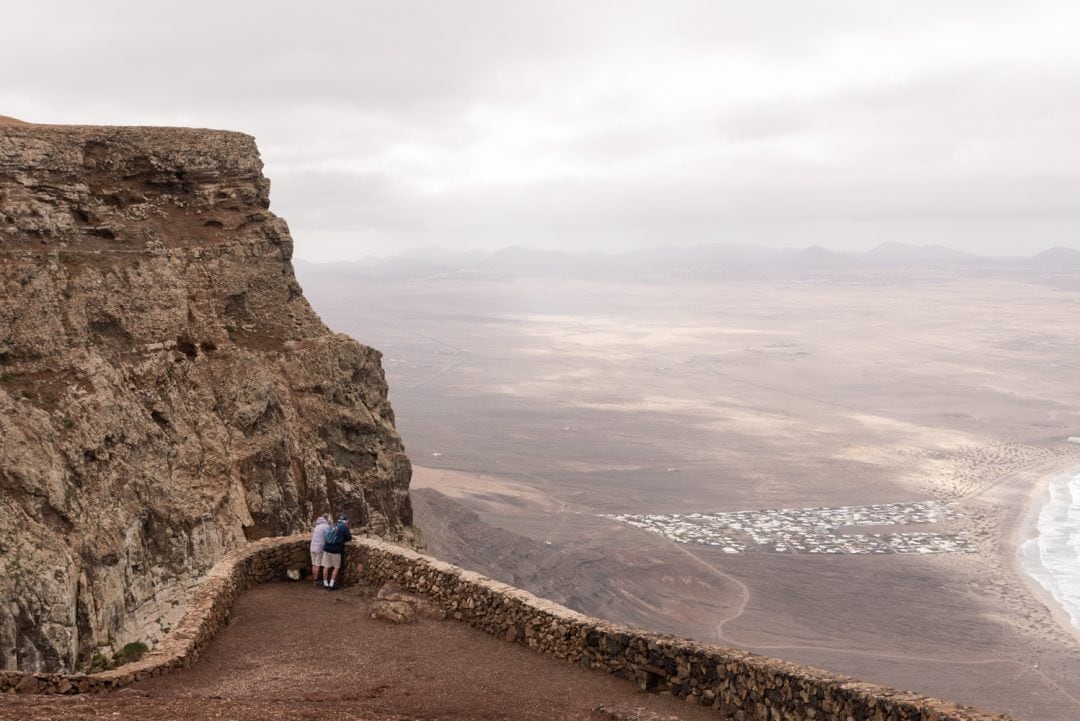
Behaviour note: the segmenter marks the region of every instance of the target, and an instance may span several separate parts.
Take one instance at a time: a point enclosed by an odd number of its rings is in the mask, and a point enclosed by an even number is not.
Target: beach
[[[1030,493],[1022,521],[1018,526],[1016,542],[1018,572],[1034,596],[1047,607],[1064,631],[1080,642],[1080,562],[1075,541],[1080,525],[1076,507],[1080,502],[1080,467],[1072,467],[1043,479]]]

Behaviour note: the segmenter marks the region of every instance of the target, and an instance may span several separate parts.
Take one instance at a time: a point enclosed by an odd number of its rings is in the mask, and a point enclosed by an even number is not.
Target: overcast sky
[[[272,208],[290,223],[301,259],[348,259],[430,245],[488,250],[513,244],[541,248],[612,250],[668,243],[735,242],[864,250],[887,240],[939,244],[985,254],[1026,254],[1059,244],[1080,249],[1080,3],[1075,0],[817,0],[488,1],[134,2],[6,2],[0,15],[0,113],[35,122],[190,125],[241,130],[257,137],[272,185]]]

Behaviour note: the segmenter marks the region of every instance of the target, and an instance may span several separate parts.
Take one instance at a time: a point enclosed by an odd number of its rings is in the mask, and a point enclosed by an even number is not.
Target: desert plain
[[[1028,537],[1049,476],[1080,466],[1080,395],[1079,286],[1056,278],[925,272],[744,279],[565,280],[501,277],[356,278],[347,266],[300,266],[297,272],[307,295],[329,326],[381,349],[398,424],[414,466],[412,489],[416,523],[431,553],[597,616],[768,655],[1036,721],[1080,718],[1080,641],[1056,606],[1018,567],[1018,544]],[[721,530],[721,544],[656,532],[661,526],[709,524],[746,518],[751,530]],[[810,539],[790,519],[834,519]],[[949,508],[943,517],[905,517],[902,508]],[[876,506],[894,514],[884,521],[867,511]],[[763,543],[753,535],[764,523],[772,535]]]

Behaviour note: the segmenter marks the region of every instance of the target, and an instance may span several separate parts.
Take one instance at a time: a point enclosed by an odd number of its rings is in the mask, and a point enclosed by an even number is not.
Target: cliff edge
[[[194,584],[219,558],[246,540],[303,530],[317,512],[346,512],[374,533],[397,541],[411,537],[410,466],[397,433],[378,352],[327,330],[304,298],[291,267],[292,241],[285,222],[269,211],[269,187],[253,138],[238,133],[178,128],[124,128],[0,124],[0,599],[0,668],[31,670],[84,670],[134,641],[152,645],[177,619]]]

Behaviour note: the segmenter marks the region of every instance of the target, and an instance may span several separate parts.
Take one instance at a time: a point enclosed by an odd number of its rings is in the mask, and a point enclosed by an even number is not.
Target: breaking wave
[[[1022,544],[1020,550],[1021,567],[1047,590],[1068,614],[1074,627],[1080,628],[1080,473],[1071,472],[1054,477],[1049,483],[1049,500],[1040,510],[1037,522],[1037,535]]]

